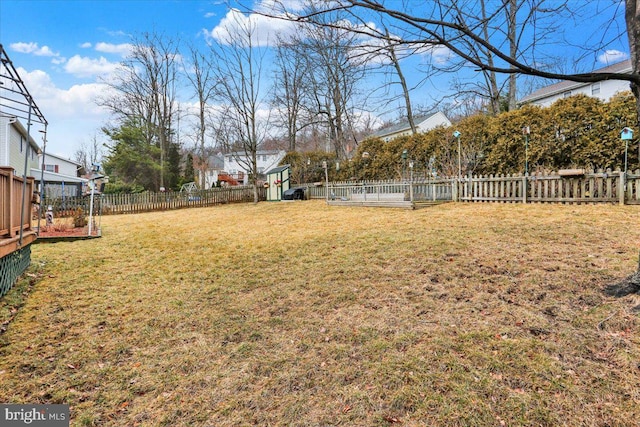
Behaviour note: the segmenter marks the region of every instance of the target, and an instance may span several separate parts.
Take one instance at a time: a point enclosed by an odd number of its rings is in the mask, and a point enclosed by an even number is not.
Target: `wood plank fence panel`
[[[107,194],[94,196],[94,212],[105,215],[118,214],[130,214],[198,207],[206,207],[229,203],[252,202],[254,196],[253,187],[236,187],[218,188],[194,192],[190,194],[182,193],[151,193],[129,194]],[[90,202],[90,196],[68,198],[44,199],[43,207],[53,206],[54,217],[72,217],[77,209],[81,209],[85,214],[89,212]],[[266,189],[258,188],[258,200],[266,200]]]

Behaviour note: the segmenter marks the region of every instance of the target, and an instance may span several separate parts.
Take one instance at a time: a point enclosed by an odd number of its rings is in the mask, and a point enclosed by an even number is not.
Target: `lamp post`
[[[413,170],[414,164],[413,160],[410,160],[409,163],[410,174],[409,191],[410,200],[412,203],[414,198],[413,195]]]
[[[454,130],[453,135],[457,140],[458,148],[458,175],[459,181],[461,178],[461,144],[460,140],[461,134],[459,131],[455,131]]]
[[[525,137],[525,176],[528,176],[528,146],[530,131],[530,126],[526,126],[522,128],[523,134]]]
[[[100,164],[92,164],[92,174],[90,178],[91,193],[90,194],[90,208],[89,217],[88,232],[88,236],[92,236],[93,226],[93,216],[94,198],[95,192],[96,180],[105,177],[99,174],[100,168]]]
[[[453,132],[453,136],[457,139],[458,147],[458,182],[455,187],[455,200],[459,202],[459,195],[458,197],[461,178],[461,146],[460,139],[461,133],[457,130]]]
[[[328,170],[327,162],[326,160],[322,162],[322,166],[324,170],[325,174],[325,181],[326,185],[325,186],[326,200],[327,204],[329,200],[329,189]]]
[[[628,149],[629,141],[633,140],[633,135],[634,131],[628,127],[624,127],[620,133],[622,141],[625,141],[624,167],[625,187],[626,189],[626,182],[628,167]]]
[[[402,153],[401,155],[402,161],[402,180],[405,180],[406,170],[406,161],[408,156],[408,152],[405,148]]]

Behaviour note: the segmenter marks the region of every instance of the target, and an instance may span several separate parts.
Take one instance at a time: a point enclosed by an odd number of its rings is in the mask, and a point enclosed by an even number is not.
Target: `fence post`
[[[459,202],[458,191],[459,183],[458,179],[452,179],[452,197],[454,202]]]
[[[625,202],[625,197],[626,177],[626,172],[620,170],[619,174],[620,180],[618,189],[619,193],[619,204],[624,206]]]

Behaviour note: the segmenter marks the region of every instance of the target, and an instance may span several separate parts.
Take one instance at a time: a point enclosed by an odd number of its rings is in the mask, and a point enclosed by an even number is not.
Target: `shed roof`
[[[279,173],[290,168],[290,165],[284,165],[272,169],[265,173],[268,174],[266,175],[277,173]]]

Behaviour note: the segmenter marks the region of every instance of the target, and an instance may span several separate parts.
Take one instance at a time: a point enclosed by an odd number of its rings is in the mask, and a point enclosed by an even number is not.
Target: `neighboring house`
[[[39,184],[42,175],[44,183],[44,192],[45,196],[50,198],[67,197],[77,197],[82,195],[86,188],[88,180],[79,176],[79,172],[82,167],[80,163],[52,154],[47,153],[39,156],[40,164],[44,164],[44,174],[42,174],[42,170],[38,168],[32,168],[32,174]]]
[[[248,184],[248,177],[249,171],[247,165],[249,162],[245,153],[241,152],[224,154],[224,171],[225,171],[238,181],[246,185]],[[286,154],[286,152],[282,150],[272,150],[268,151],[257,151],[257,171],[258,175],[264,174],[268,171],[278,166],[280,162]]]
[[[34,139],[32,133],[27,139],[27,130],[19,119],[0,116],[0,166],[12,167],[18,176],[31,176],[31,168],[38,168],[38,156],[40,149]],[[25,154],[27,157],[27,170],[25,174]]]
[[[48,153],[44,153],[44,160],[42,153],[40,156],[40,164],[44,164],[44,168],[45,172],[50,172],[65,175],[79,177],[79,172],[83,165],[75,161],[63,157]]]
[[[204,189],[209,189],[213,187],[217,184],[219,180],[219,176],[224,170],[224,160],[222,154],[209,156],[207,160],[207,166],[206,170],[197,170],[197,182],[200,183],[202,182],[202,176],[204,175]]]
[[[418,116],[414,117],[414,123],[418,132],[426,132],[439,126],[451,126],[450,120],[441,112],[437,112],[433,114],[425,116]],[[406,120],[390,127],[381,129],[370,136],[380,138],[387,142],[398,137],[407,135],[411,135],[412,131],[408,120]]]
[[[605,80],[600,82],[590,83],[583,83],[567,81],[565,80],[539,89],[521,99],[518,104],[525,104],[529,103],[543,107],[549,106],[558,100],[574,95],[581,94],[598,98],[604,101],[609,101],[616,93],[630,90],[630,85],[628,81],[614,80]],[[632,71],[630,59],[593,71],[596,73],[626,73]]]

